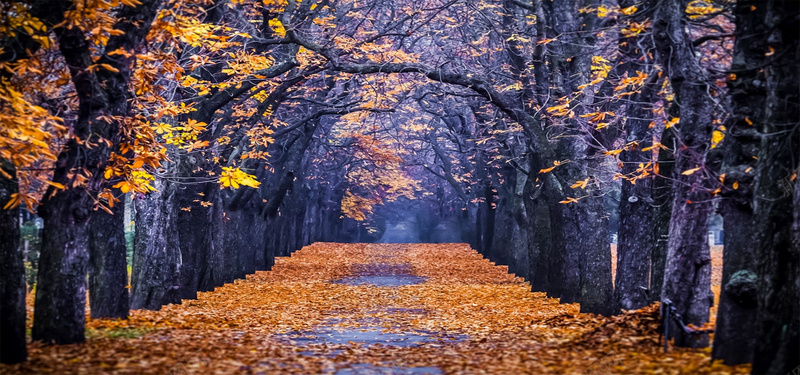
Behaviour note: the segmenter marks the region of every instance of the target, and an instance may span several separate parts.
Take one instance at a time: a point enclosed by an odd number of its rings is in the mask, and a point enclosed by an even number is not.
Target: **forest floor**
[[[16,373],[225,374],[229,373],[378,374],[442,374],[446,373],[533,374],[627,374],[631,373],[700,374],[748,373],[749,366],[728,367],[711,361],[708,349],[673,349],[666,355],[659,344],[657,305],[609,318],[580,313],[577,304],[562,304],[539,293],[531,293],[529,285],[462,244],[344,244],[316,243],[277,261],[272,271],[259,272],[178,305],[167,305],[159,311],[134,310],[128,320],[88,320],[86,344],[56,346],[29,344],[30,360],[22,365],[0,366],[0,373]]]

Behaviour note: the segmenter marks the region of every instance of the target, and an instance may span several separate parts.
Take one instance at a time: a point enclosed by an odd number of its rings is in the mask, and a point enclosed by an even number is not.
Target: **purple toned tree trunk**
[[[710,288],[711,261],[707,235],[707,220],[712,211],[711,195],[705,185],[705,155],[710,145],[714,104],[710,92],[714,89],[698,64],[692,43],[686,32],[684,21],[686,1],[657,1],[654,8],[653,31],[656,44],[658,61],[663,65],[675,93],[676,113],[680,119],[680,125],[676,125],[675,163],[672,207],[662,297],[662,303],[669,301],[676,307],[685,324],[704,325],[708,320],[713,298]],[[677,346],[708,346],[708,335],[687,335],[673,323],[670,330]],[[701,168],[693,173],[687,171]]]
[[[19,212],[18,208],[10,209],[0,209],[0,363],[11,364],[25,361],[27,356],[25,331],[26,311],[25,298],[26,292],[24,256],[19,245]],[[11,195],[18,192],[18,183],[16,177],[16,170],[10,162],[0,161],[2,172],[13,178],[0,177],[0,205],[4,205],[11,199]]]

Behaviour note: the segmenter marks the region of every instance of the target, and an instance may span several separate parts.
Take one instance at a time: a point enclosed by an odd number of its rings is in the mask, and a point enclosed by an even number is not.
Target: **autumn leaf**
[[[118,188],[123,193],[127,193],[132,190],[132,186],[130,182],[126,180],[117,183],[113,185],[113,188]]]
[[[620,9],[620,12],[625,15],[630,15],[636,12],[639,9],[635,6],[631,6],[624,8]]]
[[[666,129],[668,129],[674,126],[680,122],[680,119],[676,117],[675,117],[667,121],[666,126],[665,124]]]
[[[189,119],[186,124],[186,128],[192,131],[196,132],[200,132],[204,131],[207,125],[205,122],[198,122],[197,120],[193,119]]]
[[[712,134],[711,143],[711,147],[712,149],[717,147],[720,142],[724,139],[725,135],[722,131],[716,130],[714,130]]]
[[[261,184],[255,178],[255,176],[249,174],[236,167],[223,167],[222,172],[218,180],[220,184],[223,188],[239,189],[240,185],[256,188]]]
[[[574,189],[577,188],[585,189],[591,179],[592,178],[588,177],[586,179],[579,181],[570,186]]]
[[[209,145],[209,141],[196,141],[191,143],[191,144],[187,146],[187,151],[191,152],[193,150],[201,148],[206,147]]]
[[[5,204],[3,208],[4,210],[6,209],[13,208],[18,206],[20,202],[20,197],[19,193],[14,193],[10,195],[10,197],[9,201]]]
[[[683,175],[691,175],[695,173],[696,172],[702,168],[698,167],[696,168],[694,168],[686,170],[681,173]]]
[[[553,166],[548,168],[540,169],[539,173],[541,174],[550,172],[554,169],[559,166],[567,163],[569,161],[554,161]]]
[[[65,189],[65,187],[63,184],[47,180],[42,181],[46,183],[46,184],[54,187],[61,190]]]

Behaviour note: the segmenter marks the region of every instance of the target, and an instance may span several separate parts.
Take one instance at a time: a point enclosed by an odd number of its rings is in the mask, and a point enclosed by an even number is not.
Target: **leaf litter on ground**
[[[507,267],[494,265],[464,244],[360,244],[314,243],[288,257],[277,259],[272,271],[260,271],[210,292],[200,292],[197,299],[165,306],[160,311],[134,310],[128,319],[104,320],[87,318],[87,343],[58,346],[29,343],[30,360],[22,364],[0,367],[0,373],[209,374],[247,373],[252,374],[296,373],[301,374],[403,373],[574,374],[724,374],[749,372],[749,365],[730,367],[710,359],[710,349],[671,348],[666,355],[661,347],[657,304],[611,317],[580,313],[578,304],[561,304],[542,293],[531,292],[529,283],[508,273]],[[342,281],[349,277],[362,276],[411,276],[416,281],[387,286]]]

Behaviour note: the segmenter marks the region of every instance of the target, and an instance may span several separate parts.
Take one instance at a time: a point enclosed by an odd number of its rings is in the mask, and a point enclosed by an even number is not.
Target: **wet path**
[[[404,348],[419,347],[424,344],[448,345],[466,340],[467,335],[421,329],[407,324],[408,319],[419,320],[430,313],[421,303],[418,307],[409,307],[404,303],[390,303],[374,310],[367,309],[354,311],[326,312],[330,317],[308,330],[302,331],[291,331],[274,336],[289,345],[302,349],[298,355],[335,358],[346,352],[341,346],[354,346],[362,348]],[[402,297],[396,293],[400,287],[424,284],[428,278],[416,275],[412,264],[399,262],[403,257],[403,245],[370,245],[365,248],[373,262],[369,263],[349,265],[349,275],[329,281],[332,284],[352,286],[385,292],[392,301]],[[412,367],[397,365],[378,365],[367,363],[347,363],[334,374],[443,374],[442,370],[434,366],[418,366]]]
[[[164,306],[160,311],[133,311],[128,320],[88,320],[87,344],[58,346],[29,344],[30,362],[12,367],[0,366],[0,374],[37,373],[79,374],[316,374],[339,375],[366,374],[497,374],[730,373],[732,369],[710,364],[708,351],[676,350],[665,356],[659,344],[657,310],[653,309],[608,319],[579,313],[576,304],[562,304],[539,293],[531,293],[529,285],[488,261],[464,244],[348,244],[316,243],[277,261],[272,270],[259,272],[177,305]]]

